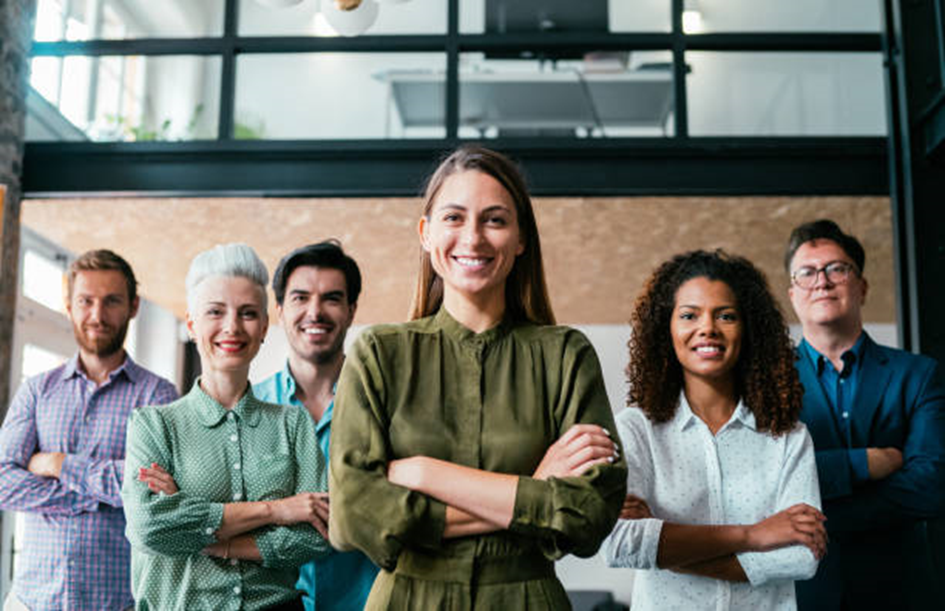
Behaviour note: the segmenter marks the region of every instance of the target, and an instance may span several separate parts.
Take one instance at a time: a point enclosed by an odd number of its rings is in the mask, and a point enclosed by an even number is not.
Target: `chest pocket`
[[[274,500],[284,498],[294,494],[296,483],[296,466],[294,461],[288,453],[270,453],[249,458],[246,461],[244,484],[246,488],[246,492],[248,500]]]

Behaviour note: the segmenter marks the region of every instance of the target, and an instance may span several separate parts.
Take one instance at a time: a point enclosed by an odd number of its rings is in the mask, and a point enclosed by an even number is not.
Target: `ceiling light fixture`
[[[684,34],[698,34],[703,32],[703,23],[702,14],[696,0],[687,0],[684,4],[684,10],[682,16],[682,25]]]

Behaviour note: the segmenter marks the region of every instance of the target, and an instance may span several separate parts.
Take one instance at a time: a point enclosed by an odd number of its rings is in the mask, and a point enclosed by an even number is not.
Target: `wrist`
[[[737,543],[738,551],[758,551],[755,534],[756,530],[755,529],[756,525],[742,525],[737,527]]]
[[[270,524],[281,524],[281,504],[279,499],[274,501],[265,501],[263,504],[265,521]]]

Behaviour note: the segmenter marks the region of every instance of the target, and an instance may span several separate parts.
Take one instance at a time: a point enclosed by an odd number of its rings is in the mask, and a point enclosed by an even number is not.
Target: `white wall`
[[[133,337],[129,337],[126,347],[138,364],[169,380],[178,386],[182,370],[183,348],[180,331],[181,324],[173,313],[147,300],[142,300],[135,320]],[[132,335],[132,328],[128,335]]]

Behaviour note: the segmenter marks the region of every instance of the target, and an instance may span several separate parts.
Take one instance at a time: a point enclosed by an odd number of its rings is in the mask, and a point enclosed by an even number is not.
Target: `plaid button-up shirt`
[[[25,513],[25,534],[22,552],[17,558],[13,590],[16,596],[33,611],[67,609],[84,610],[125,609],[133,605],[130,589],[130,549],[124,533],[125,524],[120,493],[124,464],[127,421],[132,408],[173,401],[178,395],[172,383],[136,365],[130,357],[99,387],[79,368],[77,355],[61,366],[29,379],[19,388],[0,431],[0,509]],[[36,452],[61,452],[66,454],[59,479],[39,477],[26,470],[30,459]]]

